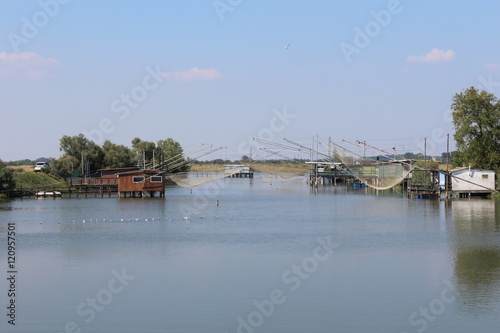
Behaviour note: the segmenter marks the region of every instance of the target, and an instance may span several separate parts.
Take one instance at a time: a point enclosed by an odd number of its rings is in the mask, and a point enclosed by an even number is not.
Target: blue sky
[[[180,142],[185,149],[204,143],[229,148],[209,157],[236,159],[249,152],[248,136],[281,141],[283,136],[309,146],[316,135],[324,142],[330,137],[336,142],[362,140],[381,148],[417,152],[423,150],[423,140],[427,137],[427,153],[439,155],[446,150],[445,134],[453,132],[449,111],[453,95],[473,85],[500,96],[500,45],[498,41],[500,1],[427,1],[421,0],[347,1],[194,0],[186,1],[99,1],[55,0],[25,1],[0,0],[0,160],[61,156],[59,140],[62,136],[83,133],[98,143],[107,140],[129,146],[134,137],[154,142],[171,137]]]

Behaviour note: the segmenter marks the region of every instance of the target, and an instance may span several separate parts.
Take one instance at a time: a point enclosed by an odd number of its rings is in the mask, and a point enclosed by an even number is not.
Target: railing
[[[118,184],[118,178],[70,178],[69,180],[68,178],[68,184],[71,186],[96,185]]]

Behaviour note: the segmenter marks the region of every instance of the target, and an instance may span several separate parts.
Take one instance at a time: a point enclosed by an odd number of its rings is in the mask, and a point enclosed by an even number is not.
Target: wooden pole
[[[445,183],[446,197],[448,197],[449,185],[449,180],[451,180],[449,174],[449,134],[447,134],[447,143],[446,162],[446,170],[447,172],[445,178]]]
[[[425,169],[424,174],[424,186],[426,186],[427,167],[426,150],[426,138],[424,138],[424,171]]]

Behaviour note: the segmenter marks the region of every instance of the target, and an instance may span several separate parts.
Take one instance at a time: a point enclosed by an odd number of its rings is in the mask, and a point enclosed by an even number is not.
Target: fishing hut
[[[343,163],[331,162],[304,162],[309,165],[310,175],[310,186],[316,186],[319,184],[331,184],[336,185],[339,183],[344,183],[355,178],[354,177]]]
[[[448,189],[453,195],[457,195],[460,197],[469,197],[473,195],[487,195],[496,192],[495,175],[495,171],[491,170],[486,170],[476,169],[469,167],[458,167],[460,168],[451,169],[445,176],[445,181],[448,185]]]
[[[164,183],[164,177],[158,174],[158,170],[135,170],[124,172],[117,174],[118,184],[118,194],[120,198],[133,197],[154,197],[157,195],[160,197],[164,197],[165,188]]]

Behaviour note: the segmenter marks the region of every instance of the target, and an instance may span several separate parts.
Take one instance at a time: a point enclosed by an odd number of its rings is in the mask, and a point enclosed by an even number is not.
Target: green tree
[[[65,179],[71,175],[78,170],[79,161],[74,157],[69,155],[65,155],[60,158],[53,161],[51,161],[51,172]]]
[[[459,93],[454,96],[452,105],[453,113],[453,122],[456,131],[454,135],[457,146],[457,153],[454,157],[456,163],[464,165],[471,164],[474,168],[491,169],[496,169],[500,168],[500,104],[497,98],[493,94],[471,87],[463,92]]]
[[[133,154],[131,149],[123,145],[118,145],[113,143],[107,140],[102,144],[102,149],[104,153],[104,166],[108,168],[114,168],[129,167],[133,165]]]
[[[13,170],[7,167],[6,163],[4,163],[1,159],[0,162],[0,191],[4,191],[14,189],[16,184],[13,177]]]
[[[245,155],[243,155],[241,159],[241,162],[251,162],[251,160],[249,156]]]
[[[185,161],[183,154],[183,150],[180,143],[171,138],[168,138],[164,140],[159,140],[157,143],[157,149],[161,155],[161,162],[165,162],[165,164],[170,165],[181,163]],[[189,167],[186,165],[184,165],[172,171],[186,171]]]
[[[81,164],[83,159],[83,163],[89,162],[92,170],[96,170],[103,167],[104,157],[104,153],[101,147],[96,144],[92,141],[86,138],[83,134],[81,134],[74,136],[70,136],[64,135],[60,140],[60,150],[64,152],[64,156],[71,156],[75,158],[78,162],[75,168],[81,168]]]
[[[152,163],[153,155],[155,154],[156,146],[154,142],[147,141],[143,141],[137,137],[132,140],[132,145],[134,157],[133,159],[136,165],[146,168],[152,167]]]

